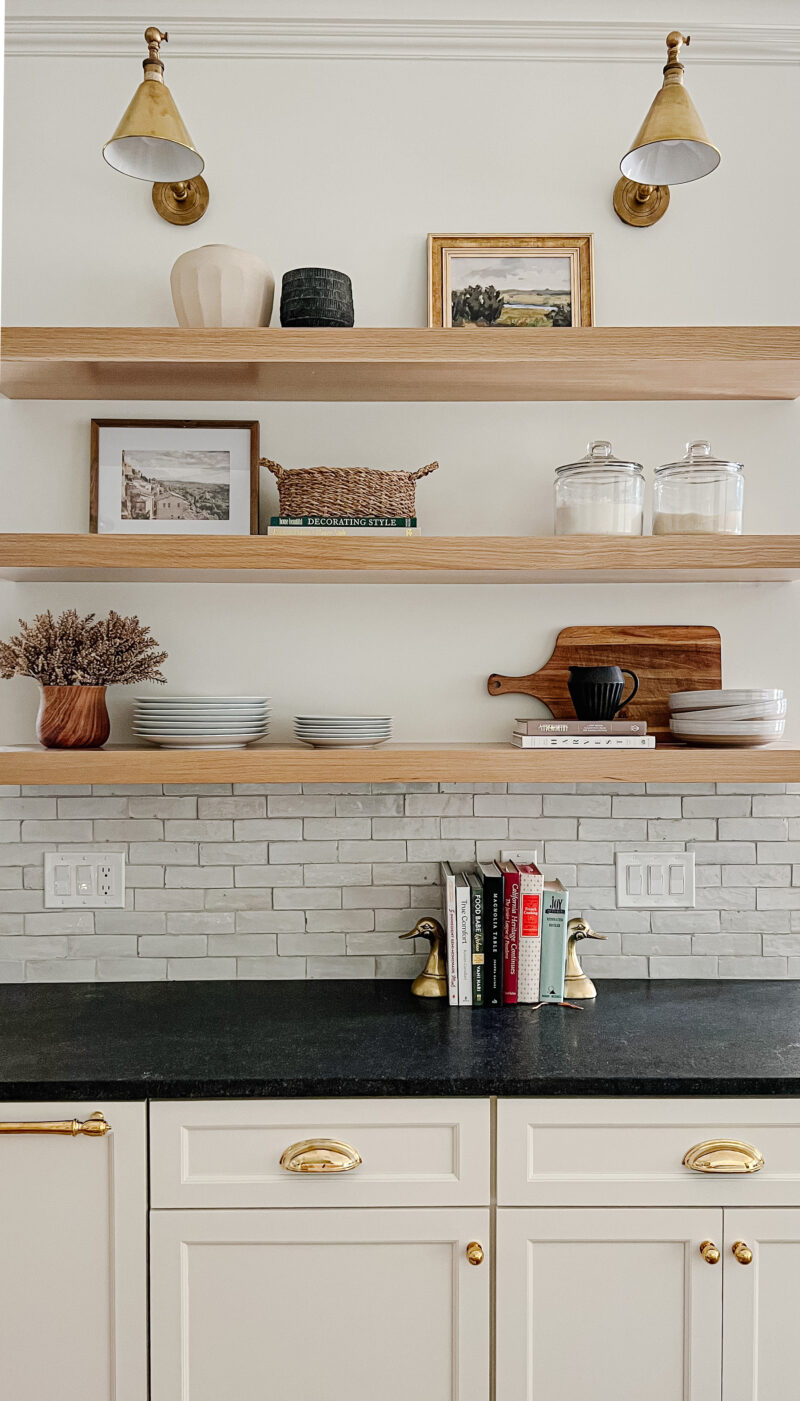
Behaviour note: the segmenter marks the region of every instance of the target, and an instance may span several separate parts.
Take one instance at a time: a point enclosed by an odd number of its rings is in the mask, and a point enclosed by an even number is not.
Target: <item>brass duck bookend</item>
[[[447,984],[445,956],[443,951],[445,935],[442,925],[433,917],[422,917],[408,933],[400,935],[400,939],[412,939],[418,937],[428,938],[431,948],[425,967],[412,983],[411,991],[416,996],[428,998],[442,998],[447,996]]]
[[[582,916],[568,920],[568,937],[564,996],[566,1000],[588,1000],[596,998],[597,992],[594,983],[583,971],[576,950],[577,940],[588,939],[605,940],[605,936],[594,931]]]

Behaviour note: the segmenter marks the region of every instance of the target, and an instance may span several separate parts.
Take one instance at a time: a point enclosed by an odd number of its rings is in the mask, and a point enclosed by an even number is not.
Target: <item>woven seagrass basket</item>
[[[387,517],[416,516],[415,495],[416,482],[438,468],[438,462],[432,462],[415,472],[375,469],[318,467],[314,468],[286,469],[269,459],[260,459],[260,465],[265,467],[277,478],[281,514],[295,517],[307,515],[334,516],[369,515]]]

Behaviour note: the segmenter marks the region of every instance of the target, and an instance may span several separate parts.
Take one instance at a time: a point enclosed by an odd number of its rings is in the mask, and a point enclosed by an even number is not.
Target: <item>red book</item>
[[[504,913],[503,946],[503,1002],[507,1005],[517,1004],[518,998],[520,915],[520,873],[513,862],[498,862],[498,867],[503,873]]]

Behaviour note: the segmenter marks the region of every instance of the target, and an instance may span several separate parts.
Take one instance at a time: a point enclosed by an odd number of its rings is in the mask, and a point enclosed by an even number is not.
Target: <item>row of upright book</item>
[[[568,892],[559,880],[545,881],[539,868],[533,864],[497,861],[465,864],[442,862],[447,942],[448,997],[450,1005],[481,1007],[563,1001],[567,946]]]

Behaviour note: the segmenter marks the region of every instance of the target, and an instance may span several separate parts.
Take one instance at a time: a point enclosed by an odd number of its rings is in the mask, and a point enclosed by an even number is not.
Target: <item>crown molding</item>
[[[233,58],[451,61],[656,62],[663,51],[665,24],[649,22],[525,21],[334,20],[259,18],[220,17],[159,19],[175,36],[174,58]],[[9,15],[6,19],[6,53],[12,57],[73,57],[140,56],[142,49],[142,19],[105,16],[54,17]],[[800,64],[800,26],[709,25],[692,28],[691,64]]]

